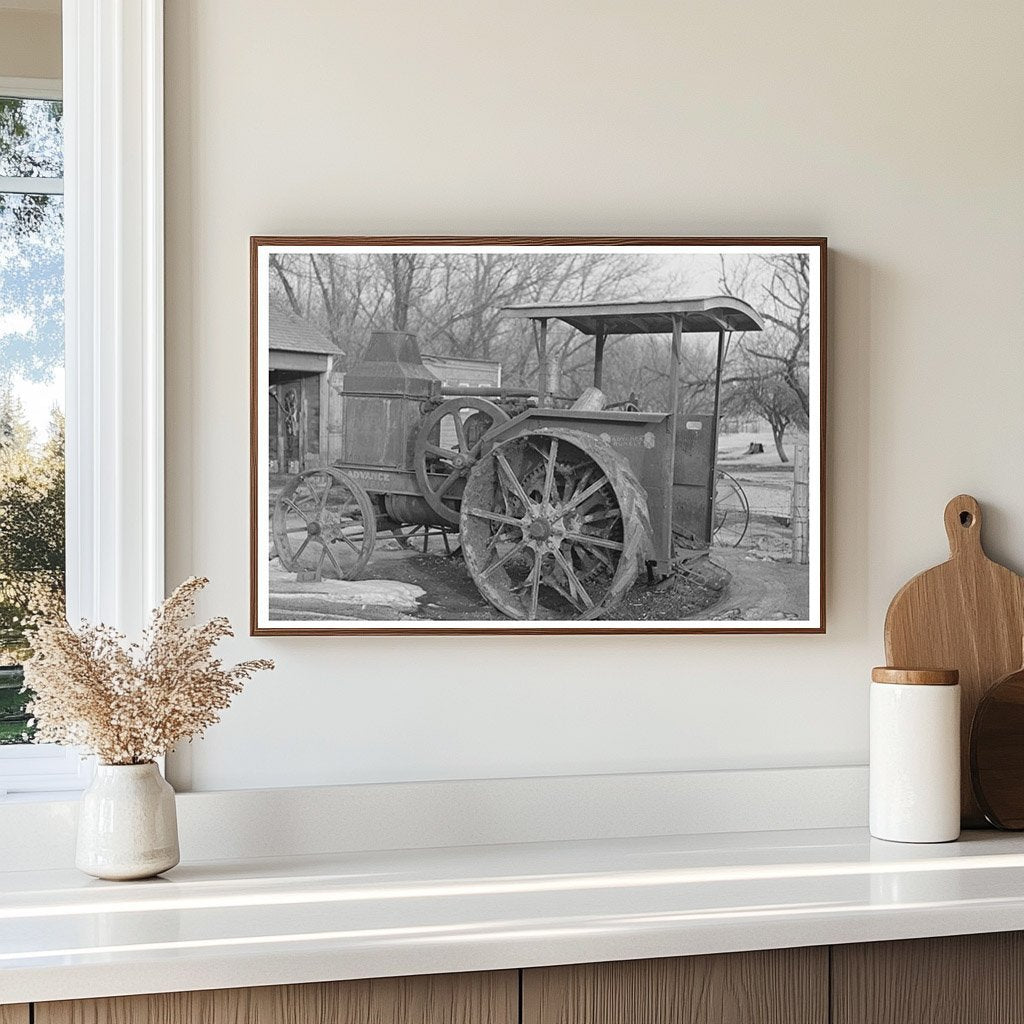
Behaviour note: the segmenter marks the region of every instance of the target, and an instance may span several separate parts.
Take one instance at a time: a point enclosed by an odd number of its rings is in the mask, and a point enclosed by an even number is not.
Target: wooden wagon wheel
[[[713,543],[719,546],[730,547],[738,547],[745,536],[749,525],[750,515],[749,501],[744,490],[737,480],[727,472],[720,470],[716,473],[713,533]]]
[[[273,515],[273,535],[277,554],[284,568],[318,582],[327,573],[340,579],[356,578],[372,555],[376,536],[376,514],[369,494],[352,478],[337,468],[309,469],[290,479],[276,500]]]
[[[416,437],[414,459],[416,477],[423,496],[432,510],[448,524],[459,524],[458,495],[451,493],[457,483],[464,480],[479,458],[484,436],[496,425],[509,421],[510,416],[494,403],[482,398],[469,396],[446,400],[423,419]],[[438,475],[444,478],[437,482]]]
[[[591,619],[607,613],[623,598],[635,581],[650,533],[645,494],[625,460],[601,439],[575,430],[539,429],[498,444],[478,462],[470,474],[461,505],[461,534],[466,564],[481,594],[506,615],[518,619]]]

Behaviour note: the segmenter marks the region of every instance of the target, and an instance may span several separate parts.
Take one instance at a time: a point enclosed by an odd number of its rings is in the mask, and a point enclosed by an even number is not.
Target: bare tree
[[[810,295],[809,260],[805,254],[772,253],[764,255],[720,256],[719,284],[724,293],[744,300],[759,312],[766,324],[762,332],[745,332],[729,337],[722,380],[723,396],[727,408],[736,414],[753,413],[768,421],[780,460],[788,461],[782,442],[786,431],[792,425],[807,427],[810,411],[808,384]],[[710,407],[715,380],[715,360],[706,347],[690,346],[683,349],[681,385],[689,403]]]
[[[619,253],[503,253],[275,254],[272,258],[271,289],[281,303],[319,328],[345,352],[346,366],[360,359],[371,330],[384,326],[415,332],[424,353],[500,361],[504,380],[515,386],[536,386],[538,369],[537,355],[529,323],[501,316],[503,306],[527,303],[589,301],[660,297],[651,293],[652,280],[662,289],[674,286],[662,276],[658,260]],[[663,366],[668,354],[652,338],[609,338],[605,351],[604,369],[605,391],[619,399],[649,387],[667,394],[667,378],[651,365]],[[594,342],[565,325],[551,322],[548,334],[548,360],[561,371],[565,390],[578,390],[590,382]]]
[[[299,302],[291,274],[285,268],[285,261],[288,257],[283,257],[279,254],[272,254],[269,259],[270,267],[274,272],[283,290],[289,305],[294,313],[301,316],[305,314]]]
[[[388,258],[389,279],[392,297],[392,325],[395,330],[405,331],[408,327],[410,305],[418,258],[416,253],[392,253]]]
[[[772,364],[777,376],[789,390],[802,415],[802,423],[806,426],[810,413],[808,382],[810,298],[809,257],[805,253],[758,256],[766,272],[767,282],[762,284],[763,300],[759,309],[767,324],[766,331],[743,342],[744,349],[754,360]]]
[[[788,426],[801,420],[801,411],[790,388],[776,376],[753,377],[749,379],[735,383],[724,397],[723,408],[730,412],[735,410],[744,413],[754,412],[765,420],[771,429],[777,453],[782,464],[790,461],[782,444]]]

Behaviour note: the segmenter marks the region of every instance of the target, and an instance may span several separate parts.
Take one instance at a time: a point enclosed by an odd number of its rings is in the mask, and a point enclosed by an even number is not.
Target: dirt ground
[[[449,555],[438,537],[431,536],[427,550],[405,550],[389,539],[382,540],[359,581],[348,583],[326,579],[320,584],[297,583],[272,561],[271,614],[273,618],[328,619],[490,621],[504,616],[482,599],[465,566],[456,540]],[[675,576],[651,586],[641,579],[609,617],[633,621],[806,619],[809,605],[807,568],[788,562],[788,530],[774,523],[755,523],[751,544],[738,548],[720,548],[679,561]],[[386,586],[370,593],[362,584],[375,581]]]
[[[674,576],[651,586],[641,578],[609,618],[636,621],[682,621],[698,619],[719,621],[800,620],[809,617],[808,567],[792,564],[788,519],[793,463],[780,464],[770,435],[724,435],[719,465],[741,482],[752,510],[749,526],[740,548],[713,547],[709,553],[681,554]],[[380,536],[373,556],[358,581],[323,580],[319,583],[299,583],[272,559],[270,577],[270,609],[272,619],[400,621],[404,620],[491,621],[505,618],[481,597],[463,562],[456,534],[449,534],[447,551],[440,533],[432,532],[424,552],[420,537],[410,550],[384,535]],[[765,453],[752,455],[746,452],[751,440],[764,443]]]

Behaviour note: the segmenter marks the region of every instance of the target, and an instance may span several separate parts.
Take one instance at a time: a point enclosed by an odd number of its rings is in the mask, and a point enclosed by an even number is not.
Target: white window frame
[[[56,79],[39,79],[0,76],[0,97],[9,98],[60,101],[62,97],[62,82]],[[46,177],[11,177],[0,175],[0,192],[27,194],[64,194],[64,178]]]
[[[50,744],[0,745],[0,797],[9,792],[47,792],[55,790],[79,790],[86,784],[91,773],[91,765],[74,751]],[[54,101],[62,99],[62,85],[61,80],[0,77],[0,97]],[[0,177],[0,192],[27,194],[64,194],[64,182],[62,178]]]
[[[60,101],[63,97],[62,80],[56,79],[0,76],[0,95],[10,98],[56,100]]]
[[[65,142],[65,288],[67,605],[69,618],[106,622],[136,636],[150,611],[164,596],[163,203],[163,0],[63,0],[63,83],[35,81],[52,99],[63,94]],[[59,793],[84,787],[93,767],[72,751],[45,746],[0,748],[0,793]],[[33,80],[17,80],[25,90]]]

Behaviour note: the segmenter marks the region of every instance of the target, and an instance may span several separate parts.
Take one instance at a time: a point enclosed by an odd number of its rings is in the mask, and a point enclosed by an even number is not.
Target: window
[[[9,160],[0,174],[0,190],[7,205],[33,204],[62,213],[65,249],[63,300],[67,454],[63,484],[66,509],[66,561],[63,574],[69,616],[115,625],[130,635],[139,635],[147,613],[165,595],[163,556],[163,128],[162,0],[63,0],[63,84],[0,79],[0,96],[18,100],[61,101],[62,153],[50,147],[42,159],[37,136],[31,136],[38,164]],[[0,799],[29,799],[23,793],[57,794],[83,787],[91,773],[91,764],[69,750],[22,742],[0,745]],[[38,373],[59,396],[59,364],[46,373],[45,359],[24,368],[21,378]],[[12,228],[0,228],[0,245],[14,251]],[[24,730],[16,707],[0,713],[11,718],[7,726]],[[12,375],[9,350],[0,347],[0,360]],[[30,136],[18,130],[15,148],[28,146]],[[60,313],[58,297],[40,313]],[[49,402],[44,394],[39,415],[45,424]],[[8,288],[0,281],[0,304],[7,300]],[[62,190],[60,164],[67,166]]]
[[[25,620],[37,608],[63,603],[65,583],[64,434],[64,260],[63,103],[46,84],[9,89],[0,80],[0,788],[28,789],[43,785],[77,786],[80,776],[77,756],[50,746],[29,746],[32,738],[20,663],[31,652],[31,636]]]

